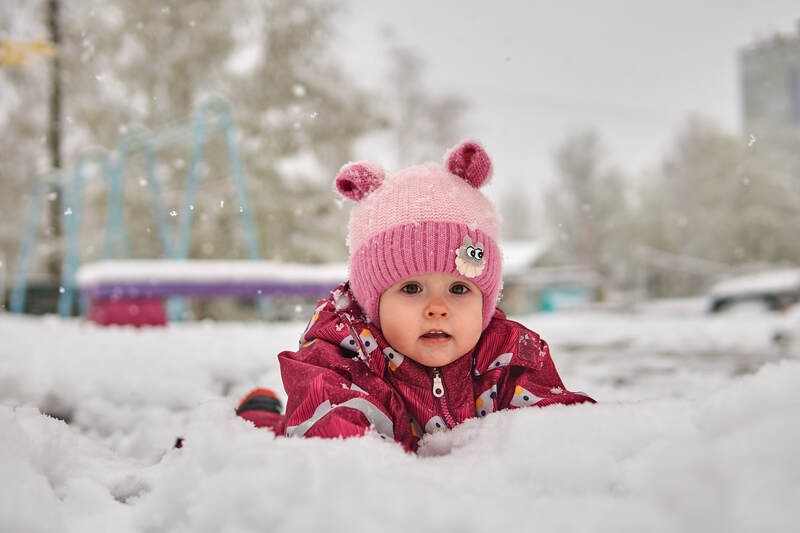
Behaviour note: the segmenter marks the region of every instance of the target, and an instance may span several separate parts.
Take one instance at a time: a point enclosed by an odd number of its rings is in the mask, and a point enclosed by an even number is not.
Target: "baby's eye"
[[[468,286],[464,284],[454,284],[450,289],[451,293],[459,295],[467,294],[470,290]]]
[[[419,284],[415,283],[409,283],[402,286],[401,291],[407,294],[417,294],[421,292],[423,288]]]

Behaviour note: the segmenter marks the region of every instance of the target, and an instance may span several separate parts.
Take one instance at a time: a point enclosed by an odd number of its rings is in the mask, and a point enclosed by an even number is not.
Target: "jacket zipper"
[[[447,404],[445,396],[445,390],[439,367],[433,367],[433,373],[432,392],[434,397],[437,398],[444,422],[451,429],[457,425],[454,418],[451,413]]]

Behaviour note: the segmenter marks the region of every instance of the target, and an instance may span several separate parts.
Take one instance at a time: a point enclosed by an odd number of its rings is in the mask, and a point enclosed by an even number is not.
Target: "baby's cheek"
[[[470,350],[476,346],[482,334],[482,323],[483,319],[482,314],[482,309],[481,309],[471,317],[465,331],[465,337],[467,341],[469,350]]]
[[[409,351],[410,341],[409,327],[404,327],[402,324],[395,320],[389,319],[385,321],[381,320],[382,332],[384,337],[389,345],[393,348],[405,354]]]

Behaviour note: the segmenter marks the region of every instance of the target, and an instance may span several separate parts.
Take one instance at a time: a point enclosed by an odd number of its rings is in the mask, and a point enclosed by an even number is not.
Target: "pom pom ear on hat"
[[[384,169],[375,164],[367,162],[348,163],[340,169],[335,181],[337,191],[345,197],[355,201],[359,201],[379,187],[385,178],[385,173]]]
[[[475,141],[464,141],[454,147],[446,153],[445,158],[446,167],[452,173],[460,177],[469,183],[475,188],[479,188],[485,184],[491,179],[492,171],[492,165],[490,157],[480,144]]]

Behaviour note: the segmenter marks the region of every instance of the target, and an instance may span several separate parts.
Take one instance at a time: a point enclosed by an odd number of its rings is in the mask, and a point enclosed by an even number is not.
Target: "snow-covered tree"
[[[555,160],[558,172],[558,180],[547,193],[547,205],[548,219],[553,228],[555,239],[548,259],[558,264],[581,264],[601,274],[610,282],[623,286],[629,276],[630,244],[630,200],[626,188],[626,181],[620,172],[607,164],[599,138],[593,130],[571,134],[555,151]]]
[[[666,211],[662,229],[665,241],[672,251],[731,264],[739,264],[751,261],[774,261],[782,258],[777,255],[782,227],[796,215],[798,206],[785,185],[789,185],[768,163],[768,154],[759,154],[738,139],[722,132],[718,127],[698,119],[692,119],[677,140],[674,152],[665,160],[652,204],[660,203],[662,211]]]
[[[396,140],[397,162],[400,167],[425,161],[438,161],[442,156],[443,147],[448,147],[457,143],[464,135],[464,121],[471,104],[457,93],[433,94],[425,87],[425,61],[419,53],[408,47],[390,41],[390,70],[388,74],[388,90],[384,96],[389,114],[389,126]]]
[[[336,206],[330,185],[337,167],[350,158],[349,148],[354,139],[381,123],[368,95],[346,76],[328,50],[338,6],[336,0],[237,0],[220,4],[194,0],[126,2],[119,0],[76,0],[61,3],[63,43],[58,52],[63,67],[64,160],[68,170],[84,148],[97,144],[114,150],[120,137],[139,125],[153,130],[187,119],[195,108],[213,94],[231,103],[238,125],[238,145],[242,152],[263,255],[285,259],[318,261],[344,258],[345,212]],[[0,135],[16,148],[4,157],[0,194],[0,227],[8,231],[2,238],[7,262],[15,256],[20,233],[20,196],[33,190],[33,174],[46,169],[43,145],[48,98],[45,68],[0,71]],[[202,167],[203,178],[193,213],[195,226],[191,257],[242,257],[245,251],[238,221],[240,214],[222,138],[210,137]],[[125,215],[134,255],[145,258],[161,254],[143,157],[135,152],[125,170]],[[158,173],[167,212],[181,210],[189,157],[189,135],[184,132],[178,142],[160,147]],[[105,227],[107,195],[100,179],[87,183],[82,254],[87,258],[98,256]],[[26,19],[33,37],[44,37],[44,2],[16,2],[6,17],[0,10],[0,31],[11,33]],[[169,217],[173,230],[184,213]],[[96,175],[99,167],[89,166],[88,176]]]
[[[742,146],[744,161],[741,171],[742,185],[738,201],[741,208],[741,215],[736,230],[744,261],[760,261],[800,263],[800,241],[797,229],[800,225],[800,138],[795,130],[773,131],[771,138],[763,140],[752,138],[746,140],[746,147]]]
[[[800,221],[800,200],[797,177],[787,170],[786,158],[769,146],[762,147],[739,139],[721,130],[716,124],[698,117],[691,117],[677,137],[672,151],[665,159],[660,169],[642,188],[642,208],[639,225],[641,241],[652,250],[674,257],[674,274],[672,283],[659,282],[660,292],[670,291],[681,295],[704,289],[711,275],[723,272],[729,266],[739,266],[751,263],[775,263],[800,260],[800,252],[795,229]],[[658,277],[671,276],[662,272]]]
[[[50,78],[50,65],[47,58],[32,54],[21,64],[0,66],[0,142],[4,148],[0,173],[0,249],[6,257],[2,267],[8,275],[13,275],[20,247],[20,237],[24,229],[25,218],[32,199],[34,184],[33,177],[49,168],[46,131]],[[48,39],[43,3],[17,2],[0,2],[0,38],[14,42],[44,41]],[[40,250],[37,271],[46,272],[46,262],[56,242],[48,235],[46,218],[40,233]],[[58,201],[55,197],[46,201]],[[42,210],[48,212],[46,204]]]
[[[336,4],[325,0],[277,0],[261,3],[249,43],[241,52],[253,56],[250,72],[237,76],[235,84],[235,94],[242,107],[253,111],[240,116],[240,128],[248,142],[244,143],[252,183],[251,190],[258,203],[264,246],[270,255],[314,261],[344,259],[344,242],[346,211],[337,207],[331,185],[337,169],[352,158],[351,145],[354,139],[384,123],[371,95],[358,87],[345,75],[327,49],[331,40]],[[281,169],[287,166],[295,168],[295,179],[280,179]]]

